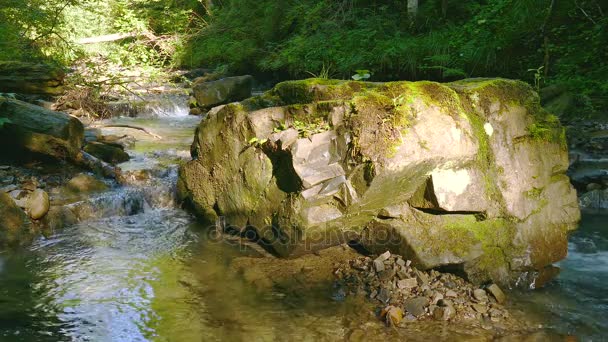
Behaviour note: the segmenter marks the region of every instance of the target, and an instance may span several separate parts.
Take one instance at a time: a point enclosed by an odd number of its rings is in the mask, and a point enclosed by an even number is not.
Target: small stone
[[[495,284],[491,284],[493,285],[488,286],[486,290],[495,298],[497,302],[501,304],[505,302],[506,298],[506,297],[502,290]]]
[[[404,303],[404,306],[407,312],[408,312],[415,316],[420,316],[424,314],[425,312],[425,307],[429,305],[429,301],[427,298],[423,297],[417,297],[415,298],[406,300]]]
[[[424,272],[417,270],[415,272],[420,286],[424,285],[428,285],[429,281],[428,277]]]
[[[456,292],[452,290],[448,290],[445,294],[445,297],[450,298],[455,298],[457,297],[457,293]]]
[[[486,305],[480,304],[472,304],[473,309],[477,312],[483,314],[487,313],[488,309]]]
[[[390,291],[386,288],[381,288],[379,294],[375,298],[383,303],[387,303],[390,299]]]
[[[377,260],[381,260],[379,261],[383,262],[389,259],[391,255],[390,251],[383,252],[385,253],[379,255],[376,259]]]
[[[0,170],[7,170],[11,167],[10,166],[6,165],[0,165]]]
[[[451,306],[447,306],[443,307],[438,307],[433,310],[433,318],[437,320],[440,320],[447,321],[451,319],[455,316],[456,312],[455,309]]]
[[[473,292],[473,297],[478,301],[483,303],[488,302],[488,298],[486,293],[485,290],[481,289],[475,289]]]
[[[407,260],[406,263],[406,267],[409,267],[411,265],[412,261],[411,260]]]
[[[401,289],[409,289],[413,288],[417,286],[417,279],[415,278],[406,278],[408,279],[403,279],[398,281],[397,283],[397,287]]]
[[[391,279],[395,274],[394,270],[390,269],[385,269],[385,270],[378,272],[378,277],[381,281],[385,281]]]
[[[382,260],[377,259],[373,261],[374,268],[376,271],[377,272],[381,272],[385,270],[385,266]]]
[[[377,290],[373,290],[370,294],[370,299],[373,299],[377,297],[378,293],[378,291]]]
[[[398,258],[396,262],[397,265],[401,266],[405,266],[406,262],[403,259],[399,258]]]

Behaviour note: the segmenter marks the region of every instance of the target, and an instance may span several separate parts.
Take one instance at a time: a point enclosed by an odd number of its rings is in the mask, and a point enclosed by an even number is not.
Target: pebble
[[[440,273],[434,270],[426,272],[409,266],[412,262],[396,255],[387,252],[375,258],[361,257],[342,264],[335,264],[334,272],[339,285],[345,287],[344,294],[365,296],[380,305],[379,309],[380,317],[387,325],[392,326],[404,321],[417,321],[430,319],[443,321],[464,322],[478,326],[484,324],[493,324],[499,321],[504,325],[514,321],[504,307],[498,303],[504,302],[505,296],[497,285],[493,284],[484,289],[476,287],[455,275],[447,273]]]

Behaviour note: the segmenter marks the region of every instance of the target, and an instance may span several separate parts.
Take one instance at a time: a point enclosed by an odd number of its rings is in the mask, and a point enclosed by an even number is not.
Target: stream
[[[244,254],[241,250],[215,239],[190,215],[176,206],[174,195],[178,161],[188,159],[194,129],[201,118],[187,115],[187,106],[179,102],[164,109],[151,110],[145,115],[112,119],[112,123],[142,126],[163,137],[160,141],[139,132],[128,131],[138,139],[128,152],[133,159],[119,166],[127,172],[148,171],[153,175],[150,181],[114,188],[76,203],[94,213],[91,218],[63,229],[50,236],[38,238],[30,247],[0,254],[0,341],[254,341],[327,340],[344,339],[350,326],[362,320],[358,304],[352,300],[334,301],[330,290],[292,297],[280,291],[256,292],[241,279],[230,275],[229,266],[231,259]],[[608,329],[608,249],[607,212],[584,213],[580,228],[571,238],[568,258],[559,264],[562,269],[560,276],[543,289],[512,294],[512,305],[530,312],[531,318],[540,320],[548,331],[578,336],[582,340],[601,340]],[[432,329],[423,336],[452,341],[454,336],[439,337],[437,331]],[[125,133],[119,128],[106,128],[104,134]]]

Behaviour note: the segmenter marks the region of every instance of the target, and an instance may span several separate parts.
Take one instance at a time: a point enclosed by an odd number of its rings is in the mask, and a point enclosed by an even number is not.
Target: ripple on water
[[[55,316],[61,323],[59,333],[76,340],[111,341],[128,341],[147,340],[146,335],[153,332],[148,326],[154,315],[151,305],[155,295],[152,283],[162,276],[161,271],[156,265],[158,260],[167,259],[179,264],[180,253],[194,240],[188,229],[192,217],[181,211],[175,210],[153,210],[128,217],[112,217],[83,223],[67,228],[59,235],[50,240],[40,240],[32,248],[36,255],[28,264],[39,279],[32,287],[39,303],[34,309],[42,316]]]

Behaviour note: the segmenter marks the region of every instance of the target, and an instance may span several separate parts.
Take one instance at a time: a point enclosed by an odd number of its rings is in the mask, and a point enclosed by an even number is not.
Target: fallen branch
[[[81,150],[71,160],[76,164],[87,169],[97,172],[100,172],[104,177],[113,178],[119,181],[122,177],[122,173],[120,167],[115,167],[93,156],[88,153]]]
[[[124,39],[137,37],[140,34],[134,33],[118,33],[114,34],[111,34],[92,37],[83,38],[76,41],[80,44],[92,44],[104,42],[110,42]]]
[[[110,128],[114,127],[119,128],[129,128],[139,130],[155,138],[156,139],[162,139],[162,137],[142,127],[123,124],[110,124],[106,125],[92,125],[91,128]]]

